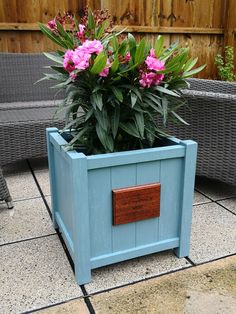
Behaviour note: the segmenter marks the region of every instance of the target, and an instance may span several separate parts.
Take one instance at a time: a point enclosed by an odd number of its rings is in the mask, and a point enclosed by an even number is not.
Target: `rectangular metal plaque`
[[[128,223],[160,216],[160,190],[161,186],[160,183],[151,184],[143,185],[112,190],[113,208],[113,225],[116,225]]]

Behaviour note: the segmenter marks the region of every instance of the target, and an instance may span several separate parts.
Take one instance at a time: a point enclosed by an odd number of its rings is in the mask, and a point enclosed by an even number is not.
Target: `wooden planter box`
[[[156,252],[170,249],[174,249],[178,257],[188,256],[189,252],[193,194],[197,148],[197,144],[189,140],[183,141],[173,138],[167,142],[168,146],[116,153],[89,156],[73,151],[66,152],[62,146],[66,143],[56,128],[48,128],[47,132],[49,167],[52,196],[52,206],[54,227],[59,228],[69,251],[74,262],[76,279],[79,284],[88,283],[91,279],[91,269]]]

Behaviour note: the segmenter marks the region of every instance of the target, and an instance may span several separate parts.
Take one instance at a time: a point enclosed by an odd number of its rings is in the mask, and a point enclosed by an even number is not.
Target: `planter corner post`
[[[182,206],[182,210],[180,220],[180,240],[179,247],[173,250],[178,257],[185,257],[189,256],[190,248],[191,227],[192,215],[193,198],[195,179],[196,166],[197,152],[197,143],[191,140],[185,140],[180,143],[185,146],[186,152],[183,170],[184,174],[183,173],[183,178],[182,185],[183,183]]]
[[[75,275],[77,283],[81,285],[87,283],[91,281],[91,273],[90,250],[90,234],[89,211],[88,188],[88,179],[87,158],[83,153],[69,152],[73,166],[72,167],[73,170],[71,174],[72,178],[72,191],[71,195],[72,199],[73,213],[74,220],[73,225],[73,233],[74,251],[75,257],[74,261],[75,265]]]

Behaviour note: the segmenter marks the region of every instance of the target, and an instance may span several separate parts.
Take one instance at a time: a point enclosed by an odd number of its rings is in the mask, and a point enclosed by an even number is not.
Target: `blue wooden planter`
[[[189,252],[193,194],[197,148],[197,144],[190,140],[182,141],[171,137],[170,145],[163,147],[116,153],[89,156],[73,151],[66,152],[62,146],[66,143],[56,128],[48,128],[47,133],[50,179],[52,195],[52,206],[54,227],[59,228],[69,251],[74,262],[76,279],[79,284],[88,283],[91,279],[91,269],[152,253],[170,249],[174,249],[178,257],[188,256]],[[160,182],[161,186],[160,209],[160,217],[114,226],[112,222],[112,189]]]

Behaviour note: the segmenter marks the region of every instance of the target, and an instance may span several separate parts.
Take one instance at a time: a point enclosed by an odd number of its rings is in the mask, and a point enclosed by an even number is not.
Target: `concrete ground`
[[[165,314],[174,313],[208,314],[223,313],[236,313],[236,188],[228,185],[202,178],[197,178],[193,210],[193,217],[191,250],[189,258],[177,259],[171,250],[94,270],[92,274],[92,282],[83,286],[78,286],[75,281],[71,264],[60,238],[53,228],[50,216],[50,191],[46,159],[40,159],[27,162],[21,162],[4,169],[9,188],[14,200],[15,206],[13,210],[7,210],[4,203],[0,203],[0,314],[37,312],[42,314],[63,313],[81,314],[86,313],[161,313]]]

